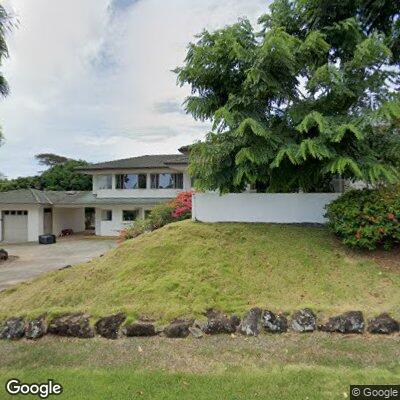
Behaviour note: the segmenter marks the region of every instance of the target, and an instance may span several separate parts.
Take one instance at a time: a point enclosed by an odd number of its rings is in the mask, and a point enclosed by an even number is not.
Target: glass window
[[[102,210],[102,221],[112,221],[112,210]]]
[[[98,175],[97,178],[97,188],[100,190],[108,189],[112,189],[112,175]]]
[[[174,174],[164,173],[162,174],[151,174],[151,188],[156,189],[183,189],[183,174]]]
[[[123,213],[123,220],[124,222],[128,222],[135,221],[138,217],[139,211],[137,210],[124,210]]]
[[[120,175],[116,175],[116,188],[119,189],[146,189],[146,174],[122,174]]]

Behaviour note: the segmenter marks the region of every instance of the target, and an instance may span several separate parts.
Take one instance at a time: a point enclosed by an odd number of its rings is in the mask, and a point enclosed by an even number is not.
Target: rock
[[[123,313],[119,313],[114,315],[108,316],[100,319],[95,323],[96,332],[103,337],[110,339],[117,339],[118,337],[119,329],[122,324],[126,319],[126,315]]]
[[[6,250],[2,249],[0,249],[0,261],[4,261],[8,260],[9,256],[8,257],[8,252]]]
[[[238,316],[234,314],[234,315],[231,316],[230,321],[231,325],[235,330],[236,331],[239,326],[241,322],[240,316],[239,318]]]
[[[33,320],[29,321],[25,328],[25,335],[27,339],[35,340],[40,338],[46,335],[48,327],[44,316],[41,316]]]
[[[336,332],[348,334],[349,333],[364,333],[364,320],[362,312],[358,311],[351,311],[331,318],[324,324],[319,326],[319,329],[326,332]]]
[[[203,331],[199,328],[195,326],[188,327],[190,332],[195,338],[199,339],[203,337]]]
[[[124,329],[124,334],[128,337],[144,337],[153,336],[157,335],[156,329],[153,323],[145,322],[139,322],[126,326]]]
[[[25,322],[23,318],[21,317],[13,317],[5,321],[4,325],[0,328],[0,339],[15,340],[23,338],[25,333]]]
[[[378,316],[369,320],[367,331],[371,333],[376,334],[389,334],[397,332],[400,330],[399,322],[390,317],[387,313],[383,313]]]
[[[72,268],[72,265],[66,265],[58,269],[61,270],[59,271],[67,269]]]
[[[282,333],[287,331],[288,327],[288,323],[287,318],[282,314],[278,314],[276,315],[272,312],[267,310],[263,312],[262,321],[262,325],[265,330],[266,331],[272,333]]]
[[[223,313],[219,311],[213,310],[208,310],[206,314],[208,319],[206,324],[202,328],[203,332],[207,334],[213,334],[232,333],[236,331],[237,324],[235,326],[236,321],[229,318]]]
[[[296,332],[313,332],[316,328],[316,316],[311,309],[306,308],[301,310],[296,311],[292,316],[291,321],[291,328]]]
[[[69,314],[58,317],[53,319],[50,323],[48,327],[48,333],[61,336],[65,336],[83,338],[94,338],[94,329],[90,326],[89,315],[80,313],[74,314]]]
[[[189,328],[192,324],[191,322],[185,321],[180,321],[178,320],[173,322],[169,325],[165,327],[164,332],[165,336],[169,338],[186,338],[190,333]]]
[[[242,334],[248,336],[257,336],[260,332],[260,326],[262,311],[260,308],[254,308],[245,314],[238,328],[238,331]]]

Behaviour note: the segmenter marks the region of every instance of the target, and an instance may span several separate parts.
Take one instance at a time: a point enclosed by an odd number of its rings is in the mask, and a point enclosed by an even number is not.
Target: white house
[[[180,192],[190,190],[192,185],[188,172],[188,154],[172,154],[168,155],[149,155],[95,164],[79,169],[81,173],[92,175],[93,179],[93,190],[89,192],[69,192],[41,191],[33,189],[17,190],[0,193],[0,241],[13,242],[37,241],[40,234],[52,234],[59,235],[63,229],[71,229],[75,232],[81,232],[85,230],[85,220],[88,211],[94,210],[95,234],[101,236],[117,236],[126,224],[130,224],[137,219],[145,217],[147,211],[159,203],[167,202],[176,197]]]

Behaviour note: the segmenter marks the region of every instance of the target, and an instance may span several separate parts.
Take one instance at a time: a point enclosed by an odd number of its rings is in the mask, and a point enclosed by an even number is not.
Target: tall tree
[[[0,4],[0,68],[5,60],[4,59],[8,57],[8,48],[6,43],[5,36],[6,31],[10,28],[10,19],[4,7]],[[0,72],[0,96],[5,97],[9,92],[9,88],[6,80],[1,71]],[[0,127],[0,145],[3,139],[3,136]]]
[[[270,191],[315,191],[328,190],[333,177],[339,175],[345,178],[365,180],[372,183],[398,180],[400,163],[400,97],[397,90],[400,86],[399,72],[400,60],[400,16],[399,3],[387,0],[275,0],[270,7],[270,12],[260,18],[261,29],[256,32],[248,20],[242,20],[235,24],[214,32],[205,31],[198,36],[196,43],[190,44],[184,66],[176,70],[179,84],[190,84],[193,93],[185,101],[186,111],[197,119],[212,121],[213,128],[204,141],[193,145],[191,151],[191,170],[200,188],[227,191],[241,191],[250,183]]]
[[[45,166],[50,167],[67,162],[69,159],[66,157],[51,153],[43,153],[35,155],[35,159],[40,163],[38,164]]]

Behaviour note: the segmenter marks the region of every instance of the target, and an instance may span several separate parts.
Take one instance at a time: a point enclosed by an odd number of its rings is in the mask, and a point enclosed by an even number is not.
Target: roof
[[[158,204],[171,200],[167,198],[99,198],[91,192],[87,191],[41,191],[34,189],[22,189],[5,192],[0,192],[0,204],[13,205],[38,205],[49,206],[53,205],[60,206],[85,206],[108,205],[122,205],[126,204],[133,205]]]
[[[165,154],[163,155],[146,155],[124,159],[117,160],[113,161],[91,164],[87,166],[77,168],[77,170],[82,171],[87,171],[109,169],[136,169],[159,168],[163,168],[178,164],[187,165],[189,161],[188,154]]]
[[[4,192],[0,192],[0,203],[3,204],[49,204],[49,199],[47,199],[43,192],[35,189],[18,189],[20,190],[15,190]]]

